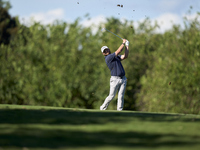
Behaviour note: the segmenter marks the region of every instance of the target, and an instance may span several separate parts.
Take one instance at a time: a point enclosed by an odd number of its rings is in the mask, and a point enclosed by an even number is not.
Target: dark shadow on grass
[[[146,121],[161,122],[166,121],[164,122],[183,121],[200,121],[200,118],[185,118],[184,115],[172,114],[164,114],[132,112],[112,112],[104,111],[100,112],[94,111],[72,110],[68,109],[48,110],[43,109],[39,110],[25,109],[0,109],[0,124],[67,124],[71,125],[90,124],[102,124],[110,122],[119,122],[123,121],[124,123],[129,121],[131,117],[131,119],[137,119]]]
[[[20,125],[8,132],[0,132],[0,147],[7,148],[14,147],[19,148],[23,147],[34,148],[44,148],[49,149],[65,147],[70,148],[80,148],[108,146],[119,147],[123,148],[124,147],[140,147],[144,148],[149,147],[179,147],[199,145],[200,137],[198,136],[195,137],[187,135],[187,140],[185,140],[184,135],[170,134],[162,134],[139,132],[128,131],[124,132],[114,131],[116,130],[108,131],[97,131],[89,132],[84,130],[79,127],[79,130],[61,129],[54,129],[50,127],[52,129],[44,129],[33,127],[27,127],[26,125],[30,124],[35,125],[39,124],[44,125],[55,125],[59,127],[59,125],[83,125],[83,127],[87,125],[95,125],[109,123],[109,122],[116,123],[122,122],[123,123],[129,123],[130,119],[132,121],[142,120],[143,121],[161,122],[186,121],[200,121],[199,119],[193,120],[195,118],[187,118],[183,115],[163,114],[148,113],[132,112],[119,112],[101,111],[103,112],[91,111],[78,110],[62,109],[57,110],[43,109],[38,110],[28,109],[0,109],[0,126],[2,123],[1,131],[7,130],[6,125]],[[164,138],[166,140],[160,140]]]
[[[187,135],[188,140],[183,140],[185,136],[184,135],[168,134],[161,134],[138,132],[120,132],[116,131],[90,132],[70,130],[53,130],[43,129],[43,130],[36,128],[31,129],[27,128],[19,128],[11,133],[3,134],[0,135],[0,145],[4,148],[9,148],[10,146],[18,148],[24,147],[33,148],[44,148],[51,149],[67,147],[68,148],[73,148],[102,147],[106,146],[121,147],[122,149],[128,147],[154,148],[157,147],[176,147],[195,146],[196,144],[200,144],[200,137],[192,137]],[[166,138],[165,140],[161,140],[162,138]],[[195,139],[197,140],[190,140]]]

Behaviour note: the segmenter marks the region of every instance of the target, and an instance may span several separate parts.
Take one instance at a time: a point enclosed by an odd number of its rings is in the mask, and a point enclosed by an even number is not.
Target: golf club
[[[102,28],[102,31],[106,31],[105,30],[120,38],[122,40],[124,39],[114,33],[105,28]]]

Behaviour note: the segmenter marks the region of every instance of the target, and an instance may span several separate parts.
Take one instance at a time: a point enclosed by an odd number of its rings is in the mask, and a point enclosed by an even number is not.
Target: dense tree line
[[[109,33],[101,32],[101,26],[100,24],[96,33],[92,33],[92,27],[85,27],[80,24],[80,19],[75,20],[73,23],[69,23],[61,21],[56,21],[52,24],[44,25],[36,21],[29,27],[23,25],[18,22],[17,18],[14,19],[7,13],[7,23],[12,25],[2,26],[4,19],[0,18],[1,43],[0,48],[0,104],[7,104],[43,105],[52,106],[71,107],[82,108],[99,109],[100,104],[104,101],[109,91],[109,82],[110,74],[100,50],[101,46],[108,45],[113,53],[121,43],[121,40]],[[184,19],[185,27],[183,30],[179,25],[174,25],[171,29],[162,34],[155,32],[157,25],[152,25],[151,20],[147,18],[146,20],[140,23],[138,27],[134,27],[133,22],[129,21],[121,22],[115,18],[108,18],[105,26],[113,32],[130,41],[130,51],[129,58],[123,62],[128,80],[125,98],[125,109],[130,110],[160,112],[191,113],[200,114],[200,96],[199,92],[200,78],[200,69],[199,65],[200,61],[200,47],[199,36],[200,24],[197,18],[191,21]],[[0,13],[5,12],[6,5],[1,2]],[[110,109],[116,109],[116,104],[111,102]],[[8,32],[11,36],[5,36],[2,32]],[[7,37],[7,42],[2,41]]]
[[[3,44],[8,45],[12,37],[16,34],[17,30],[17,21],[15,17],[11,17],[8,12],[8,11],[11,7],[9,2],[4,2],[1,0],[0,1],[0,44]]]

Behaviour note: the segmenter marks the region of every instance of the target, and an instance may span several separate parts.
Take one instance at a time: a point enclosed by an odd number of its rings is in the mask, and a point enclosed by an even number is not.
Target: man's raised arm
[[[121,56],[121,60],[123,60],[127,58],[128,58],[129,52],[129,41],[127,39],[125,43],[126,47],[125,45],[125,50],[124,55]]]
[[[123,42],[120,46],[115,52],[115,56],[119,55],[122,51],[127,40],[125,39],[123,39]]]

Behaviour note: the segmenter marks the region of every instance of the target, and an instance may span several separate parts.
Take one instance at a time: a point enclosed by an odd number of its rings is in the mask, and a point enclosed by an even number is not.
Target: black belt
[[[124,76],[111,76],[119,79],[123,79]]]

